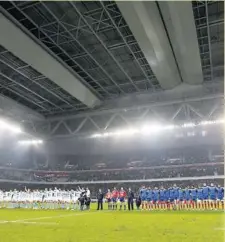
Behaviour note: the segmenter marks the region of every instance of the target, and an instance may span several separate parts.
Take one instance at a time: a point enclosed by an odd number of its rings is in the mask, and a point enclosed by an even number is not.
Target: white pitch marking
[[[78,216],[89,214],[95,213],[93,212],[91,213],[85,213],[65,214],[55,216],[43,217],[30,218],[19,220],[14,220],[17,221],[23,221],[42,220],[48,219],[65,217]]]
[[[0,221],[0,225],[2,223],[10,223],[8,222],[15,223],[22,223],[27,221],[38,220],[42,220],[56,218],[62,218],[64,217],[79,216],[83,215],[92,214],[96,212],[92,212],[90,213],[85,213],[65,214],[55,216],[43,217],[30,218],[18,220],[7,221],[3,220],[5,221]]]
[[[51,222],[47,223],[49,222],[45,223],[47,222],[33,222],[29,221],[31,222],[27,221],[0,221],[0,224],[14,223],[15,225],[15,223],[22,224],[27,224],[42,225],[58,225],[58,223],[53,223],[55,222],[49,223]]]
[[[225,232],[225,228],[215,228],[215,230],[224,230]]]

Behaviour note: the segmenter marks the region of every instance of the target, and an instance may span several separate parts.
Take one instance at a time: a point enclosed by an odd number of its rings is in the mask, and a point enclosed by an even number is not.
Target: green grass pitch
[[[169,211],[165,212],[155,211],[151,212],[147,211],[90,211],[41,211],[36,210],[32,211],[28,210],[9,210],[2,209],[0,212],[0,242],[92,242],[116,242],[120,241],[127,242],[202,242],[214,242],[224,241],[224,212],[188,212]]]

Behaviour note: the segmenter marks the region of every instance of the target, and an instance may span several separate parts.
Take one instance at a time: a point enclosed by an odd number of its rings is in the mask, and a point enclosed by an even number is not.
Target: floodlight
[[[20,127],[9,123],[3,120],[0,120],[0,128],[9,130],[15,133],[21,133],[22,131]]]
[[[36,140],[32,139],[34,140],[22,140],[18,141],[19,144],[24,145],[32,145],[43,144],[43,140]]]
[[[141,134],[146,135],[147,135],[160,132],[160,130],[161,132],[163,128],[162,125],[158,124],[152,124],[148,125],[144,125],[141,129]]]
[[[165,130],[173,130],[177,127],[174,125],[168,125],[162,128]]]
[[[126,129],[121,132],[125,135],[132,135],[137,133],[140,131],[138,129],[130,128],[128,129]]]
[[[195,127],[197,125],[193,123],[186,123],[182,125],[182,127],[187,128]]]
[[[98,133],[94,134],[91,136],[94,138],[102,137],[102,134]]]
[[[162,131],[167,130],[173,130],[179,128],[193,128],[198,126],[202,126],[216,124],[220,124],[224,123],[224,120],[222,119],[217,119],[219,120],[215,120],[203,121],[199,123],[195,123],[197,124],[191,122],[189,123],[185,123],[182,125],[175,125],[171,124],[167,125],[163,125],[158,123],[152,123],[143,125],[141,128],[133,128],[135,127],[125,129],[117,130],[112,132],[98,133],[91,136],[91,137],[96,138],[106,137],[113,136],[128,136],[136,134],[148,135],[152,134],[156,134]]]

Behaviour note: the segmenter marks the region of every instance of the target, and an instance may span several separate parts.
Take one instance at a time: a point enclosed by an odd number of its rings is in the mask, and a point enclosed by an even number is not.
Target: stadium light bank
[[[11,123],[6,120],[2,119],[0,119],[0,130],[5,131],[9,131],[16,134],[20,134],[24,133],[22,129],[17,125],[15,125]],[[31,139],[33,140],[19,140],[18,143],[22,145],[38,145],[43,143],[43,140],[35,139]]]
[[[18,126],[13,124],[11,124],[3,120],[0,120],[0,128],[1,130],[5,130],[10,131],[17,134],[22,133],[22,129]]]
[[[21,140],[17,142],[21,145],[27,145],[25,146],[34,145],[38,145],[43,144],[43,140],[38,140],[32,139],[34,140]]]
[[[142,126],[139,128],[131,128],[118,130],[110,132],[106,132],[98,133],[92,135],[91,138],[103,138],[117,136],[129,136],[137,134],[146,135],[150,135],[159,133],[165,131],[171,131],[177,129],[183,129],[192,128],[200,126],[205,126],[223,124],[225,120],[221,119],[217,119],[219,120],[214,120],[204,121],[197,123],[185,123],[181,125],[165,125],[157,123],[146,124]]]

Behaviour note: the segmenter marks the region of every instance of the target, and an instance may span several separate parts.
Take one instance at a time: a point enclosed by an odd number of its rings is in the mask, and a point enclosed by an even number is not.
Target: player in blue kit
[[[154,209],[158,208],[159,195],[159,191],[157,187],[156,186],[152,192],[152,197],[153,205]]]
[[[150,191],[148,187],[146,187],[145,195],[146,197],[145,207],[144,207],[146,211],[148,208],[148,198]]]
[[[146,194],[146,190],[145,186],[142,186],[141,190],[140,188],[140,195],[141,201],[142,211],[144,209],[147,199]]]
[[[178,191],[178,207],[179,209],[183,209],[184,207],[184,190],[180,188]]]
[[[161,185],[159,192],[159,203],[160,209],[164,209],[163,210],[166,208],[165,197],[165,191],[166,191]]]
[[[220,207],[220,204],[223,210],[224,208],[224,188],[219,185],[218,184],[218,188],[216,189],[218,189],[217,194],[217,209],[221,208]]]
[[[169,195],[170,195],[169,189],[165,189],[164,198],[165,196],[165,202],[168,210],[169,208],[169,204],[170,200],[168,199],[170,199]]]
[[[186,187],[184,191],[184,198],[185,202],[183,203],[185,203],[185,207],[188,209],[190,209],[191,203],[190,205],[191,197],[191,192],[189,187]]]
[[[169,193],[169,202],[168,206],[169,204],[169,210],[172,206],[174,209],[174,202],[175,196],[174,195],[174,191],[173,187],[172,187],[168,189]]]
[[[177,205],[179,196],[179,186],[178,188],[176,184],[175,183],[173,187],[174,195],[174,201],[175,205]]]
[[[197,189],[193,186],[192,185],[191,192],[191,199],[192,209],[195,209],[196,208],[197,200]]]
[[[146,205],[148,210],[151,210],[152,206],[152,191],[150,187],[148,187],[146,195],[147,202]]]
[[[211,185],[209,188],[209,197],[210,201],[211,209],[216,209],[216,201],[217,193],[217,189],[212,182]]]
[[[209,187],[205,184],[207,183],[204,183],[202,188],[203,198],[203,207],[204,209],[208,209],[209,207]]]
[[[199,209],[203,209],[203,190],[199,185],[199,188],[197,190],[197,208]]]

